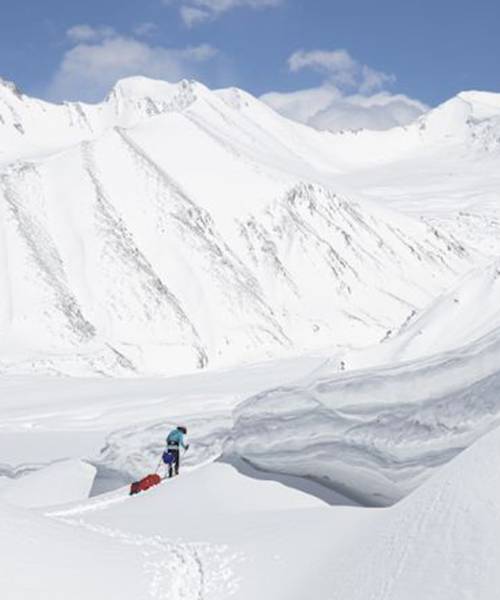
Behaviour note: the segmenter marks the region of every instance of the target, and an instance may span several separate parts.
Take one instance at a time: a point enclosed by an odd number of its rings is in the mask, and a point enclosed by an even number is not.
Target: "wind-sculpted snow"
[[[500,423],[500,329],[496,330],[472,344],[434,357],[395,366],[321,378],[320,374],[301,385],[271,390],[248,400],[235,410],[235,425],[226,452],[235,453],[261,469],[304,476],[320,481],[366,504],[389,504],[406,495],[431,474],[487,431]]]
[[[122,479],[127,482],[142,478],[146,472],[160,472],[162,476],[166,474],[167,468],[161,460],[166,444],[166,438],[169,432],[176,427],[176,420],[169,419],[147,425],[133,426],[113,432],[107,439],[106,444],[94,462],[98,469],[98,486],[113,485],[113,480],[118,481]],[[229,411],[218,413],[212,411],[209,418],[202,415],[189,415],[181,420],[195,436],[189,435],[190,451],[181,453],[182,465],[189,467],[212,462],[221,456],[226,441],[230,435],[233,422]]]

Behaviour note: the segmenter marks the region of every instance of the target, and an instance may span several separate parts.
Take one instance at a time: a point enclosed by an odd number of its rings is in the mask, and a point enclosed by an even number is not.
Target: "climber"
[[[180,450],[182,447],[186,452],[189,448],[189,444],[186,444],[185,437],[187,434],[187,428],[183,426],[179,426],[170,432],[166,440],[167,446],[164,456],[164,461],[168,466],[169,478],[179,474],[180,458]]]

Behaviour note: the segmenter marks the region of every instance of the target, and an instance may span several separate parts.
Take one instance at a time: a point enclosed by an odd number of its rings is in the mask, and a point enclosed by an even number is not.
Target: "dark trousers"
[[[177,476],[179,474],[180,458],[180,452],[179,448],[170,448],[167,453],[173,457],[173,461],[169,465],[169,478],[173,477],[174,471]]]

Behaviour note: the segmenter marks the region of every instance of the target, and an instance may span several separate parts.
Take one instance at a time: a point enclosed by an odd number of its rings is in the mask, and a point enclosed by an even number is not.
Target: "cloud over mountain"
[[[143,39],[129,35],[124,35],[107,26],[94,27],[81,23],[68,29],[67,36],[72,45],[64,54],[48,88],[47,96],[55,101],[68,100],[96,101],[101,99],[119,78],[140,74],[146,76],[177,81],[185,77],[202,78],[204,66],[217,55],[217,50],[209,44],[202,44],[177,48],[151,44]]]
[[[322,84],[317,87],[285,93],[273,92],[264,94],[261,99],[278,111],[286,116],[317,128],[333,131],[364,128],[378,130],[408,124],[428,109],[424,104],[403,94],[394,94],[385,88],[395,83],[396,77],[363,64],[355,59],[344,49],[330,51],[322,50],[307,51],[297,50],[288,59],[289,70],[293,73],[306,69],[319,73],[323,78]]]

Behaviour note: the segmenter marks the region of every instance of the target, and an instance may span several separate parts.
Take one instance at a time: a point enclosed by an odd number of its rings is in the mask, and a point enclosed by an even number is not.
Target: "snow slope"
[[[291,490],[276,481],[257,480],[235,471],[230,465],[215,464],[174,479],[138,497],[112,495],[52,510],[45,516],[0,504],[0,544],[3,552],[0,570],[5,595],[30,600],[46,595],[57,600],[68,596],[89,599],[150,597],[154,598],[222,600],[232,597],[250,600],[257,596],[267,600],[297,600],[307,594],[319,600],[335,598],[358,600],[445,599],[468,598],[490,600],[498,587],[498,523],[496,506],[500,487],[496,458],[499,452],[500,437],[498,428],[450,463],[408,498],[389,509],[370,509],[328,504],[303,492]],[[29,565],[30,578],[22,577]]]
[[[49,466],[15,479],[4,478],[0,487],[0,501],[28,508],[37,507],[43,507],[79,501],[89,497],[96,472],[94,467],[79,460],[69,460],[53,464]]]
[[[346,133],[344,137],[344,147],[350,158],[350,163],[339,177],[340,181],[364,196],[408,214],[425,220],[459,239],[465,244],[476,248],[487,256],[500,257],[500,94],[477,92],[464,92],[428,113],[406,128],[395,129],[388,132],[372,132]]]
[[[6,598],[29,600],[44,598],[64,600],[69,597],[81,600],[108,600],[112,598],[168,598],[174,600],[216,599],[229,596],[234,585],[231,579],[230,558],[225,556],[224,549],[211,544],[185,544],[155,536],[134,535],[104,527],[87,527],[72,523],[63,523],[16,507],[0,504],[0,573],[3,593]]]
[[[369,600],[398,600],[402,598],[409,600],[453,600],[457,599],[492,600],[500,588],[498,538],[500,534],[500,521],[498,517],[498,500],[500,492],[500,472],[498,468],[498,457],[500,450],[500,430],[496,429],[446,466],[433,478],[403,501],[384,513],[359,539],[355,547],[347,549],[341,561],[336,564],[336,581],[328,597],[332,599]]]
[[[87,531],[78,531],[73,527],[34,514],[30,511],[0,503],[0,575],[4,597],[28,600],[51,597],[58,600],[68,598],[108,600],[116,595],[124,597],[142,594],[148,586],[148,574],[141,569],[144,561],[140,559],[145,549],[118,541]]]
[[[222,559],[227,567],[220,568],[220,576],[227,578],[227,590],[220,589],[218,599],[236,597],[245,600],[261,597],[267,600],[296,599],[310,585],[315,594],[325,586],[326,581],[315,581],[314,574],[322,557],[329,556],[331,562],[369,515],[350,511],[344,506],[331,507],[319,498],[299,490],[290,488],[278,481],[256,479],[238,472],[231,465],[215,463],[166,482],[148,493],[129,499],[118,499],[116,495],[94,499],[88,503],[60,508],[50,513],[52,517],[89,528],[108,528],[131,536],[160,537],[190,547],[207,548],[200,557],[201,570],[208,569]],[[208,582],[200,594],[200,598],[215,598]],[[190,599],[193,588],[186,585],[184,592]]]
[[[402,498],[479,437],[500,423],[500,329],[497,328],[474,342],[447,352],[391,366],[379,367],[343,374],[333,373],[328,363],[296,385],[277,387],[247,400],[235,409],[235,424],[226,451],[242,457],[257,467],[270,471],[304,476],[323,483],[366,504],[385,505]]]
[[[52,106],[26,97],[5,84],[0,84],[2,128],[7,134],[0,181],[0,373],[38,372],[75,375],[169,374],[288,355],[326,346],[364,346],[376,342],[438,296],[472,265],[475,257],[463,244],[438,229],[363,199],[338,182],[351,150],[344,137],[321,133],[282,118],[254,98],[238,90],[211,91],[194,81],[173,85],[138,77],[119,82],[103,104]]]
[[[498,259],[478,266],[470,271],[452,288],[429,305],[427,309],[414,315],[399,329],[391,333],[383,343],[358,352],[347,353],[345,359],[351,369],[411,360],[431,354],[437,354],[463,346],[475,341],[500,327],[500,264]]]
[[[169,562],[163,563],[168,575],[160,580],[152,597],[229,598],[276,600],[297,600],[307,595],[318,599],[401,600],[473,598],[479,600],[492,600],[500,583],[498,568],[498,548],[499,522],[497,512],[500,477],[496,466],[500,445],[500,430],[496,429],[479,441],[397,505],[384,509],[371,509],[327,503],[300,490],[291,490],[278,481],[256,479],[238,472],[231,465],[215,464],[199,469],[167,482],[145,494],[130,498],[115,494],[50,511],[50,518],[63,521],[73,528],[76,540],[86,531],[112,535],[115,541],[141,539],[146,548],[155,540],[170,547],[170,557],[196,552],[198,572],[204,574],[200,585],[189,569],[189,559],[184,562],[184,586],[178,591],[167,579],[172,573]],[[123,599],[134,597],[131,590],[123,592]],[[90,574],[91,582],[101,571],[102,567]]]
[[[318,545],[315,534],[326,526],[332,531],[337,521],[324,502],[300,491],[292,490],[277,482],[256,480],[241,475],[227,465],[213,465],[162,485],[147,494],[132,498],[114,495],[51,510],[47,517],[0,504],[0,546],[2,550],[0,568],[4,593],[10,598],[36,599],[46,596],[57,600],[69,597],[95,599],[120,597],[126,600],[138,597],[150,598],[222,600],[229,597],[252,598],[260,590],[264,598],[282,598],[285,590],[293,590],[293,582],[302,583],[304,570],[298,568],[287,583],[282,574],[290,567],[290,558],[297,567],[302,560],[303,548],[316,549],[306,562],[312,564],[324,544]],[[267,585],[262,585],[263,575],[271,575]],[[22,577],[22,572],[30,568],[30,578]]]

